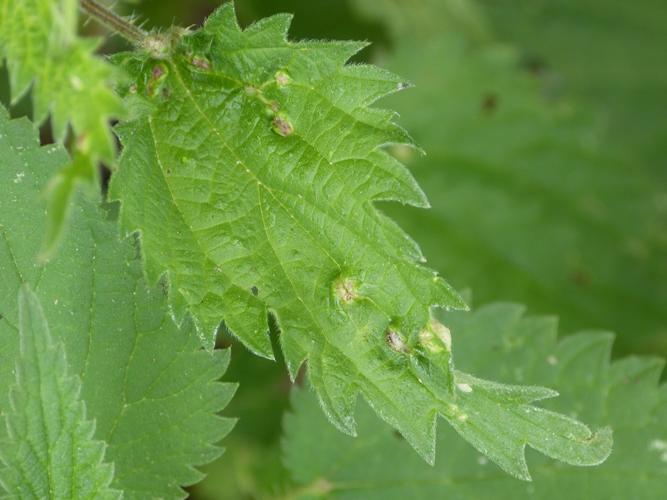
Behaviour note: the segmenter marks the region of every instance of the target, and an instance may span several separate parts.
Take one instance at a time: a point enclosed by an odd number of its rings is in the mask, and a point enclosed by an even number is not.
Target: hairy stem
[[[123,18],[95,0],[80,0],[80,6],[81,10],[111,30],[119,34],[135,45],[139,45],[149,34],[137,26],[127,19]]]

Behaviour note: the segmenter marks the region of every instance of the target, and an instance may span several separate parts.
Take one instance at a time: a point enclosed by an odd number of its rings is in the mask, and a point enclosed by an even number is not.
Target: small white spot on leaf
[[[667,462],[667,440],[655,439],[649,443],[649,450],[652,451],[657,452],[661,461],[663,462]]]
[[[456,384],[458,389],[462,392],[466,393],[470,393],[474,390],[473,389],[469,384],[465,383],[460,383]]]
[[[84,86],[82,81],[79,77],[75,75],[71,75],[69,79],[72,86],[75,91],[80,91],[82,90]]]

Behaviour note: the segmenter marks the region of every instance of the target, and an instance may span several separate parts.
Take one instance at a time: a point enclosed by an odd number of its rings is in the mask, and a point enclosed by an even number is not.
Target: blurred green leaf
[[[661,359],[630,357],[610,364],[609,358],[613,336],[603,332],[582,332],[557,342],[556,321],[552,318],[524,316],[524,308],[509,304],[494,304],[470,313],[447,313],[443,320],[451,328],[461,367],[509,383],[538,383],[559,389],[561,397],[546,401],[544,406],[604,425],[614,426],[615,441],[614,452],[604,465],[587,468],[573,468],[530,453],[534,482],[526,484],[504,475],[482,455],[469,448],[449,427],[440,427],[438,435],[438,455],[435,467],[428,467],[411,454],[407,445],[390,427],[378,420],[365,403],[359,407],[359,437],[353,438],[334,432],[321,415],[315,398],[305,390],[294,390],[293,412],[286,417],[285,462],[298,485],[283,498],[298,499],[315,498],[380,500],[414,498],[482,499],[561,499],[565,491],[570,498],[594,500],[615,498],[648,500],[667,496],[667,386],[657,386],[664,363]]]
[[[87,419],[85,405],[80,399],[81,385],[78,378],[70,376],[62,344],[56,344],[51,335],[39,300],[29,288],[25,286],[19,291],[19,338],[20,348],[15,367],[16,379],[10,390],[10,409],[0,422],[6,424],[6,438],[0,442],[0,485],[8,492],[21,498],[83,498],[120,499],[123,493],[109,489],[113,477],[113,466],[104,462],[105,443],[92,440],[95,428],[94,422]]]
[[[667,163],[666,159],[667,121],[664,116],[667,109],[667,65],[665,59],[667,51],[667,3],[663,0],[637,0],[630,2],[622,0],[481,0],[494,29],[502,39],[515,43],[521,50],[526,63],[547,73],[556,87],[573,93],[595,104],[609,128],[612,139],[607,143],[608,147],[632,162],[638,162],[661,183],[667,183]]]
[[[393,43],[400,45],[404,36],[410,39],[419,38],[428,38],[436,34],[454,30],[462,32],[472,39],[479,41],[489,40],[491,35],[480,10],[475,2],[471,0],[351,0],[353,6],[368,18],[382,20],[394,37]]]
[[[121,491],[126,499],[152,497],[179,498],[184,495],[180,487],[201,480],[201,474],[193,467],[210,462],[221,454],[222,449],[215,444],[232,428],[233,421],[216,416],[232,396],[235,386],[216,382],[225,370],[229,357],[229,351],[203,352],[190,320],[177,328],[170,317],[164,287],[148,288],[144,279],[138,243],[134,238],[119,240],[115,205],[102,210],[81,193],[71,207],[71,233],[56,256],[46,264],[35,263],[45,225],[43,200],[40,196],[54,170],[69,160],[63,149],[55,146],[40,148],[33,127],[26,119],[10,121],[0,112],[0,155],[3,160],[0,173],[0,286],[0,414],[9,413],[8,388],[15,382],[14,366],[19,355],[18,316],[16,297],[21,286],[29,282],[42,304],[57,346],[62,344],[67,362],[66,373],[81,380],[81,391],[78,397],[85,405],[87,418],[95,421],[94,439],[107,444],[106,460],[114,465],[113,488]],[[0,428],[0,440],[5,437],[5,428]]]
[[[0,56],[6,60],[10,78],[11,102],[15,103],[31,89],[35,123],[42,123],[50,116],[54,134],[58,141],[64,141],[70,124],[74,132],[72,164],[51,173],[54,177],[48,191],[49,203],[48,225],[44,236],[42,257],[52,255],[62,235],[68,212],[65,208],[80,181],[85,181],[94,186],[98,178],[97,161],[112,162],[115,154],[115,144],[108,122],[113,117],[120,117],[123,113],[121,101],[111,90],[110,81],[115,74],[113,67],[93,54],[100,41],[77,37],[79,0],[0,0]]]

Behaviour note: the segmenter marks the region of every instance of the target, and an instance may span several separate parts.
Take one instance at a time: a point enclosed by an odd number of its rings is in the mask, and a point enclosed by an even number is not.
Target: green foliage
[[[36,296],[26,287],[22,287],[18,297],[20,352],[17,360],[15,385],[10,389],[10,409],[5,418],[7,437],[0,450],[0,462],[6,465],[0,472],[0,483],[5,490],[22,498],[87,498],[116,499],[121,498],[120,492],[109,489],[113,474],[113,467],[102,462],[105,450],[104,443],[92,440],[95,424],[86,418],[85,406],[80,399],[81,385],[78,379],[68,375],[66,359],[62,345],[56,345],[51,337],[41,306]]]
[[[667,353],[666,336],[667,289],[662,285],[667,278],[667,218],[663,209],[665,194],[664,184],[652,182],[639,167],[608,151],[612,147],[588,110],[565,99],[553,99],[540,76],[521,70],[518,52],[497,43],[477,43],[459,30],[452,29],[414,35],[406,30],[396,40],[396,52],[383,63],[414,80],[417,88],[393,98],[390,104],[399,110],[402,121],[429,155],[422,157],[397,149],[396,153],[404,156],[434,205],[431,211],[387,207],[387,212],[415,234],[431,264],[459,288],[470,287],[482,301],[495,300],[501,287],[503,297],[529,304],[532,309],[544,313],[557,307],[566,331],[593,326],[628,332],[617,339],[620,350]],[[445,11],[446,1],[435,12]]]
[[[92,55],[100,41],[77,38],[78,18],[78,0],[0,0],[0,57],[5,58],[9,70],[12,101],[16,102],[31,88],[35,122],[41,123],[50,116],[54,134],[60,140],[64,140],[70,123],[74,130],[73,160],[67,167],[60,170],[49,186],[50,220],[45,237],[45,256],[51,253],[62,232],[70,199],[79,180],[84,179],[91,182],[97,179],[97,161],[102,160],[112,163],[114,156],[114,144],[108,121],[122,114],[121,100],[109,88],[110,79],[115,76],[112,66]]]
[[[400,79],[373,67],[343,65],[348,58],[363,47],[364,43],[288,43],[285,38],[290,16],[277,16],[260,22],[244,32],[239,29],[230,5],[210,17],[202,31],[178,41],[170,60],[146,62],[131,54],[123,67],[139,75],[133,87],[150,111],[119,129],[125,149],[119,173],[112,180],[110,195],[123,201],[123,221],[128,230],[140,229],[150,277],[169,270],[175,308],[180,317],[184,304],[192,311],[206,343],[210,345],[223,316],[228,327],[255,351],[270,358],[271,348],[267,335],[267,307],[276,312],[285,327],[283,343],[293,375],[313,348],[313,330],[320,338],[336,316],[348,321],[343,305],[373,300],[384,317],[399,317],[410,329],[421,328],[427,322],[429,305],[463,306],[453,291],[414,261],[421,257],[415,244],[370,205],[373,200],[392,199],[423,206],[427,201],[405,168],[379,148],[384,144],[410,141],[404,131],[392,123],[393,113],[367,107],[376,99],[401,87]],[[371,289],[383,286],[396,287],[403,305]],[[377,264],[381,257],[397,269],[391,274]],[[313,284],[319,289],[315,297],[306,297]],[[148,193],[135,190],[139,183],[150,188]],[[178,256],[186,249],[190,255],[186,260]],[[157,210],[142,209],[152,203]],[[150,198],[162,200],[156,207]],[[400,310],[414,308],[409,315]]]
[[[490,36],[488,28],[477,4],[471,0],[351,0],[351,4],[362,14],[368,17],[381,19],[396,38],[395,43],[402,43],[403,38],[427,38],[436,33],[450,32],[454,30],[460,30],[476,40],[488,40]]]
[[[593,500],[615,498],[652,499],[667,496],[667,477],[664,422],[667,417],[667,385],[657,386],[664,363],[661,359],[630,357],[610,363],[609,358],[613,336],[603,332],[583,332],[557,342],[555,318],[525,316],[523,307],[507,304],[493,304],[471,313],[452,313],[444,316],[459,343],[458,360],[465,368],[508,383],[539,383],[557,388],[562,396],[550,401],[550,408],[583,417],[600,425],[612,424],[615,431],[615,446],[611,456],[601,467],[573,468],[533,454],[531,458],[534,481],[526,486],[501,473],[481,455],[467,446],[449,428],[441,427],[438,434],[439,452],[435,467],[428,467],[409,453],[408,446],[390,427],[380,422],[365,404],[358,411],[359,437],[353,439],[331,430],[320,414],[316,400],[304,389],[295,390],[293,396],[294,413],[286,417],[285,462],[297,483],[287,498],[385,499],[424,498],[497,498],[501,499],[562,498],[564,490],[572,498]]]
[[[211,344],[220,321],[256,353],[271,357],[267,318],[268,310],[275,314],[282,329],[280,340],[291,377],[308,358],[309,378],[329,419],[342,431],[355,435],[354,408],[359,392],[387,422],[396,427],[426,460],[433,461],[436,416],[443,415],[468,441],[516,477],[530,478],[522,453],[526,444],[575,465],[598,463],[608,455],[611,439],[608,429],[596,434],[577,421],[532,407],[531,402],[556,395],[547,389],[493,384],[453,370],[448,329],[430,317],[431,306],[462,307],[461,299],[439,278],[417,263],[423,258],[415,244],[371,205],[376,200],[395,200],[423,207],[425,199],[406,169],[381,148],[385,144],[409,142],[408,136],[392,122],[393,113],[369,107],[377,98],[405,87],[397,77],[372,67],[344,65],[363,43],[286,42],[290,16],[274,16],[241,31],[232,6],[226,5],[210,17],[201,31],[189,35],[176,30],[159,38],[170,45],[160,49],[160,60],[131,53],[119,59],[128,73],[140,75],[128,90],[131,102],[145,112],[119,130],[124,149],[120,171],[113,177],[110,195],[123,201],[122,221],[127,231],[139,230],[149,276],[155,279],[168,272],[173,310],[179,318],[191,310],[205,343]]]
[[[655,0],[642,0],[631,8],[615,0],[598,7],[593,0],[530,3],[447,0],[284,0],[279,8],[301,10],[297,36],[381,39],[372,52],[359,42],[287,41],[291,15],[276,15],[241,29],[231,3],[214,12],[201,29],[173,27],[147,33],[94,0],[0,0],[0,51],[12,88],[1,88],[2,101],[34,108],[34,123],[0,118],[0,498],[179,498],[207,472],[212,480],[186,492],[196,498],[441,498],[553,498],[565,488],[577,499],[665,497],[667,388],[659,385],[661,359],[632,357],[610,362],[611,334],[583,332],[557,342],[554,319],[524,316],[523,307],[497,303],[467,315],[458,293],[426,265],[421,250],[385,210],[424,243],[436,269],[486,302],[500,296],[526,303],[538,313],[558,309],[566,330],[590,326],[621,329],[620,349],[666,352],[667,225],[663,163],[664,124],[660,117],[664,7]],[[182,2],[128,0],[129,8],[151,13],[147,25],[165,25],[179,12],[190,27],[213,9],[213,0]],[[94,55],[100,41],[78,38],[79,8],[93,19],[127,37],[135,50],[112,56],[112,65]],[[120,171],[112,173],[109,202],[99,206],[99,161],[112,165],[116,148],[108,121],[114,116],[123,148]],[[220,416],[236,387],[219,381],[229,364],[229,343],[237,347],[228,377],[246,383],[227,411],[242,417],[222,461],[219,443],[235,422]],[[295,390],[282,451],[279,445],[280,421],[292,382],[307,377],[315,395]],[[274,0],[247,0],[238,6],[241,23],[277,8]],[[59,146],[38,147],[35,128],[49,117]],[[410,85],[391,72],[357,62],[375,59],[417,82],[419,90],[392,96]],[[428,158],[396,122],[396,113],[373,106],[379,100],[400,111]],[[433,211],[414,177],[401,162],[408,163],[434,202]],[[495,35],[520,43],[516,49],[497,43]],[[60,238],[65,221],[72,221],[68,238]],[[121,46],[112,41],[102,49],[111,54]]]
[[[667,84],[667,66],[663,63],[667,44],[667,3],[661,0],[638,0],[631,2],[620,0],[563,0],[556,2],[524,0],[480,0],[499,37],[516,44],[528,63],[547,74],[555,91],[566,89],[595,104],[602,116],[614,140],[609,142],[608,146],[634,163],[639,164],[664,184],[667,179],[664,159],[667,130],[663,111],[667,105],[664,89]]]
[[[41,301],[56,345],[67,355],[61,359],[48,358],[62,374],[54,383],[68,375],[81,381],[80,401],[85,405],[87,418],[95,423],[94,439],[106,445],[106,460],[114,465],[112,488],[123,492],[123,498],[181,498],[183,494],[179,487],[198,481],[202,475],[192,467],[214,460],[222,451],[215,444],[231,429],[232,421],[214,415],[227,404],[234,390],[233,385],[215,382],[225,370],[228,360],[228,351],[205,352],[201,350],[199,340],[190,321],[177,328],[169,316],[162,287],[149,288],[144,281],[137,242],[132,239],[119,240],[113,205],[102,210],[81,195],[72,208],[71,233],[56,256],[43,266],[35,264],[44,227],[44,207],[40,196],[53,170],[68,161],[64,151],[57,147],[39,148],[33,128],[24,120],[9,121],[3,113],[0,117],[0,151],[3,161],[0,178],[0,324],[0,414],[7,413],[9,406],[8,388],[15,384],[14,364],[19,355],[18,318],[15,299],[22,284],[29,283]],[[66,471],[67,463],[54,462],[53,466]],[[43,400],[32,393],[31,406]],[[70,400],[77,394],[68,385]]]

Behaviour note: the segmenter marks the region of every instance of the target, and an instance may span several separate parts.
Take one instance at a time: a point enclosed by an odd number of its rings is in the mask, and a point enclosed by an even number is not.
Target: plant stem
[[[123,18],[95,0],[80,0],[80,6],[81,10],[111,30],[119,34],[132,43],[138,45],[147,37],[148,33],[137,26],[127,19]]]

